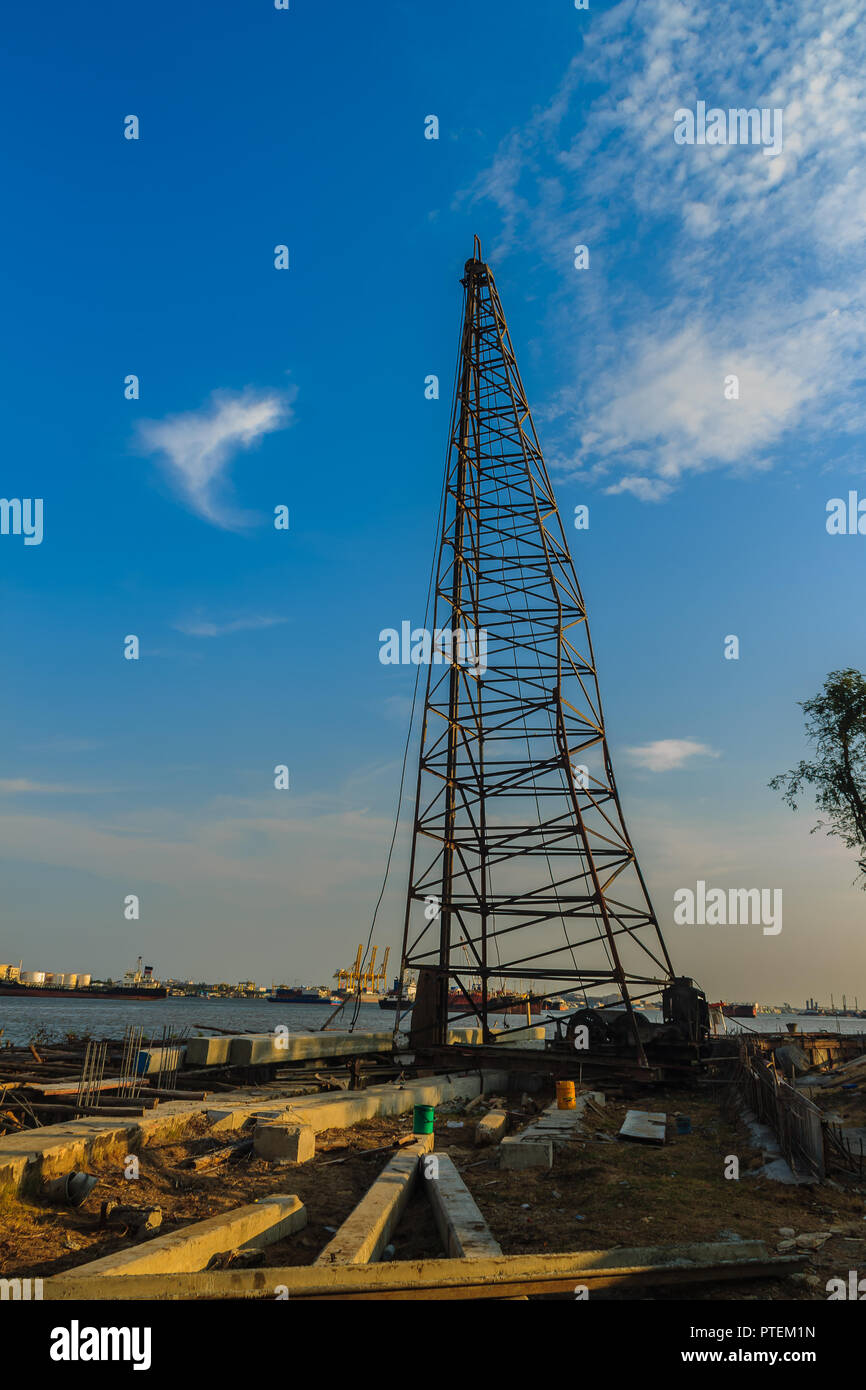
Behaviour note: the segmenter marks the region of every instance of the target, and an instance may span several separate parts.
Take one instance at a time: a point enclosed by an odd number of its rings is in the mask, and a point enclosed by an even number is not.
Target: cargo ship
[[[528,1008],[530,1015],[538,1015],[551,1012],[563,1012],[576,1006],[560,996],[543,996],[516,993],[512,991],[501,990],[488,992],[487,1005],[489,1014],[516,1014],[525,1015]],[[472,1007],[480,1007],[482,1002],[482,993],[480,989],[470,988],[467,992],[457,989],[450,990],[448,997],[449,1010],[465,1012]]]
[[[58,998],[75,999],[88,998],[134,1000],[150,1000],[167,998],[167,989],[161,985],[92,984],[85,986],[68,987],[51,984],[33,984],[4,980],[0,984],[0,996],[23,998]]]
[[[711,1005],[710,1007],[720,1010],[724,1016],[734,1018],[755,1018],[757,1015],[757,1003],[729,1003],[721,1002]]]
[[[542,1009],[540,1000],[509,991],[488,991],[487,1000],[488,1013],[501,1014],[516,1012],[525,1012],[528,1002],[532,1013],[537,1013]],[[463,1012],[475,1007],[480,1007],[483,999],[482,990],[473,987],[465,991],[459,989],[450,989],[448,996],[449,1010]]]
[[[89,974],[55,974],[39,971],[21,972],[13,966],[0,966],[0,996],[22,998],[53,998],[76,999],[89,998],[151,1001],[166,998],[169,990],[152,979],[153,966],[142,967],[142,958],[139,956],[136,969],[125,973],[123,981],[93,982]]]
[[[336,1005],[344,1001],[334,995],[324,987],[291,987],[279,986],[267,997],[270,1002],[294,1004],[331,1004]]]

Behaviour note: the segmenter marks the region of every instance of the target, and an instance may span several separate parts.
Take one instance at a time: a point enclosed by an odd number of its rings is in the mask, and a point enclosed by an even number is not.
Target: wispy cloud
[[[238,452],[252,448],[268,434],[286,427],[291,421],[295,390],[262,392],[250,389],[240,392],[216,391],[203,409],[170,416],[161,421],[142,421],[139,426],[139,439],[145,451],[160,455],[166,473],[189,507],[203,519],[223,528],[234,530],[250,523],[252,518],[236,510],[227,499],[230,466]]]
[[[744,0],[716,7],[699,0],[623,0],[584,29],[582,50],[571,60],[551,101],[504,137],[493,157],[460,200],[494,206],[501,216],[490,260],[520,255],[543,261],[561,276],[543,330],[546,355],[562,364],[561,388],[540,404],[551,461],[557,469],[650,502],[668,497],[687,474],[722,468],[738,472],[790,461],[791,445],[824,441],[830,429],[850,438],[866,427],[866,403],[859,385],[866,342],[866,98],[861,77],[866,58],[863,0],[823,0],[819,7],[788,0],[757,7]],[[710,106],[782,108],[783,152],[770,160],[756,147],[675,145],[674,112],[704,99]],[[582,242],[592,250],[589,271],[572,269],[573,247]],[[739,400],[725,397],[725,377],[739,376]]]
[[[707,745],[692,739],[669,739],[656,741],[625,749],[628,756],[639,766],[653,772],[665,772],[683,767],[690,759],[700,756],[706,756],[717,758],[720,754]]]
[[[82,794],[89,789],[61,784],[40,783],[26,778],[10,778],[8,779],[0,779],[0,795],[33,794]]]
[[[221,623],[195,619],[178,621],[172,625],[175,630],[190,636],[213,638],[244,631],[265,629],[288,622],[287,617],[256,615]]]
[[[411,698],[400,695],[395,695],[386,698],[383,705],[385,716],[388,720],[406,726],[412,711],[413,705]]]

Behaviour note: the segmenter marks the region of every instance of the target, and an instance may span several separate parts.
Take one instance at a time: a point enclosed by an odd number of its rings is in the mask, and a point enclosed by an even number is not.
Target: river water
[[[333,1005],[292,1005],[272,1003],[268,1000],[171,998],[151,1001],[46,998],[33,1000],[0,996],[0,1043],[26,1044],[37,1035],[47,1041],[60,1041],[69,1033],[98,1038],[120,1038],[128,1024],[143,1027],[145,1042],[161,1036],[164,1027],[198,1033],[214,1027],[263,1034],[282,1024],[292,1032],[318,1031],[333,1011]],[[798,1014],[763,1014],[748,1020],[726,1019],[727,1032],[786,1032],[788,1023],[796,1023],[798,1032],[866,1033],[866,1019],[812,1017]],[[395,1013],[367,1004],[360,1006],[356,1032],[391,1031]],[[494,1021],[496,1027],[518,1029],[525,1025],[525,1017],[510,1015]],[[349,1008],[332,1020],[331,1029],[347,1028],[354,1009]],[[644,1010],[646,1018],[661,1020],[657,1010]],[[460,1027],[472,1024],[472,1018],[460,1019]],[[547,1036],[553,1036],[553,1025],[547,1025]],[[539,1016],[532,1021],[536,1026],[544,1020]]]

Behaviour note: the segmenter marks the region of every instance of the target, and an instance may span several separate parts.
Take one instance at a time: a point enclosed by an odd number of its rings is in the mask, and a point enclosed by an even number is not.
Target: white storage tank
[[[45,972],[44,979],[44,983],[48,985],[55,984],[62,976],[55,976],[54,972]]]
[[[90,986],[91,982],[91,974],[80,974],[76,977],[77,988],[86,988]]]
[[[65,973],[58,977],[56,982],[66,988],[76,988],[78,980],[77,973]]]
[[[45,983],[45,972],[39,971],[22,971],[20,978],[23,983],[28,984],[41,985]]]

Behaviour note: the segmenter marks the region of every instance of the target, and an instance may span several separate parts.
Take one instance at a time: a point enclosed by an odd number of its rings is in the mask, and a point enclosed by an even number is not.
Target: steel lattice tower
[[[631,1014],[631,1000],[658,993],[674,972],[624,821],[607,743],[586,611],[493,277],[475,238],[474,257],[465,265],[461,353],[454,398],[434,604],[434,630],[472,634],[475,645],[444,640],[427,676],[403,948],[403,969],[420,971],[416,1015],[432,1045],[445,1043],[449,989],[479,990],[458,1012],[477,1015],[487,1032],[488,1002],[495,986],[530,980],[536,993],[609,986]]]

